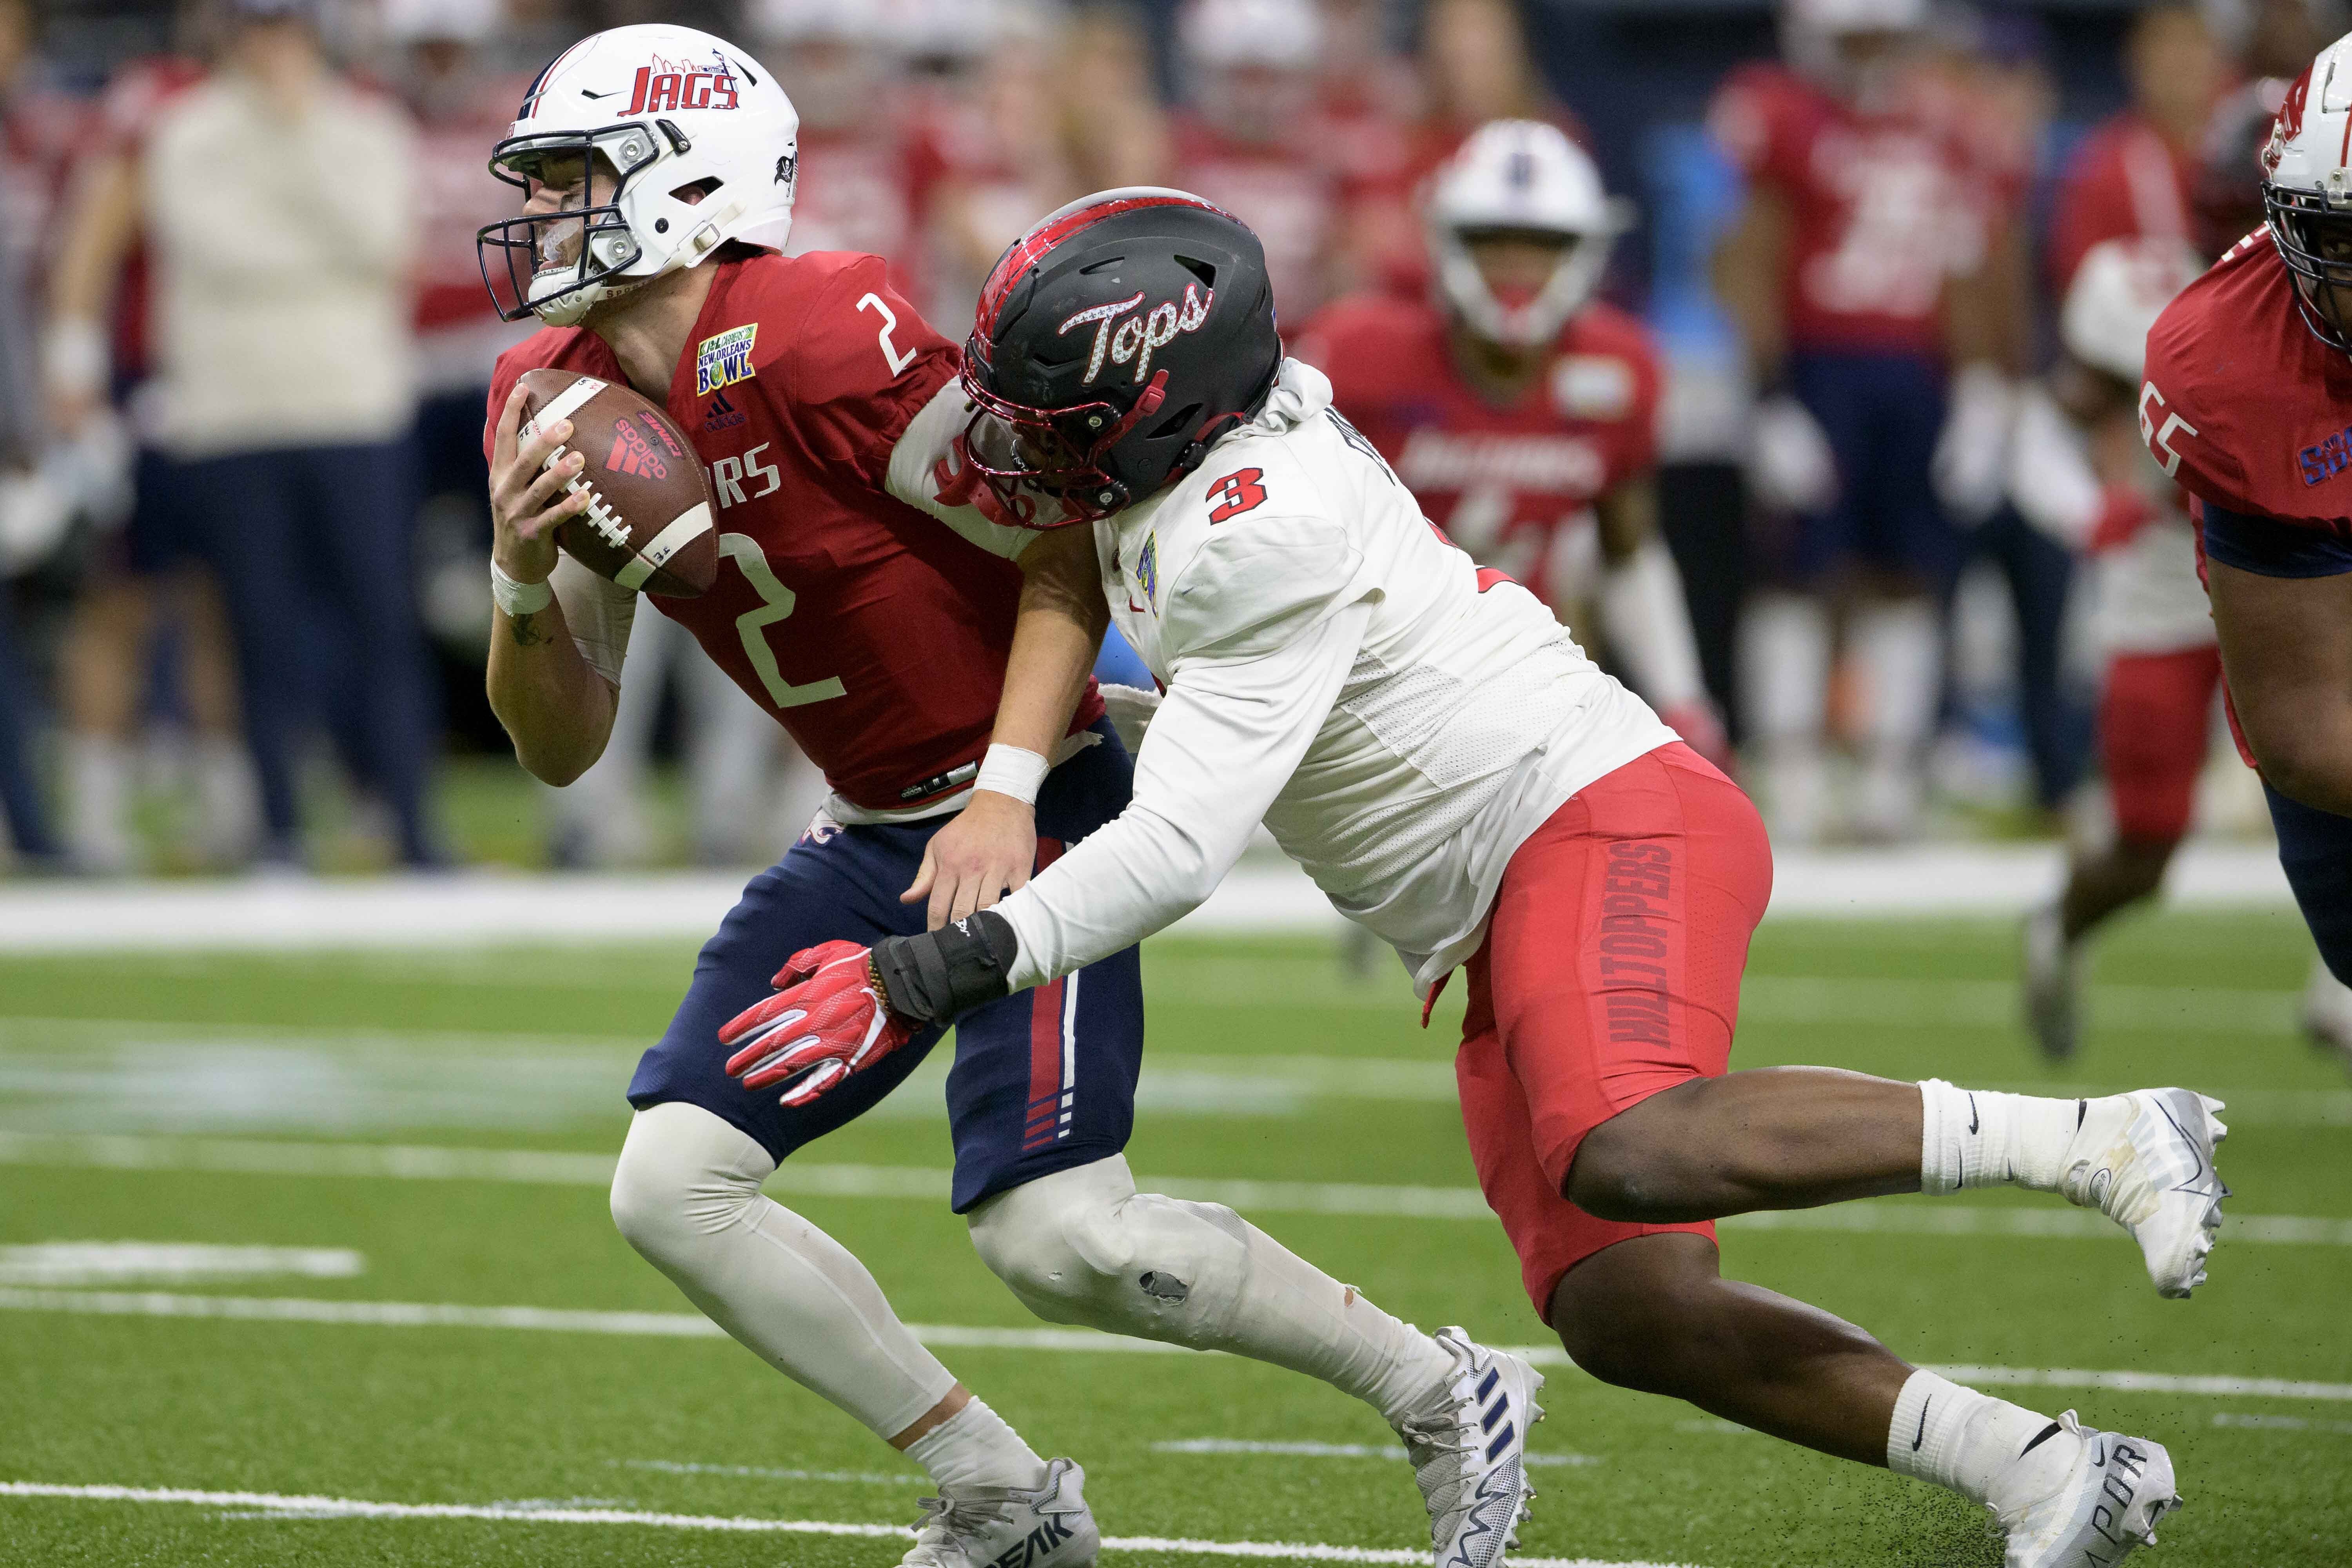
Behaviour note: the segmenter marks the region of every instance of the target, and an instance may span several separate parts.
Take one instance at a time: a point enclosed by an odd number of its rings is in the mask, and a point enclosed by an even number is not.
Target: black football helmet
[[[1097,193],[1050,214],[1004,252],[983,286],[961,378],[976,409],[964,441],[973,468],[1003,485],[1030,484],[1063,500],[1066,521],[1088,521],[1119,510],[1189,471],[1219,436],[1258,413],[1278,375],[1283,352],[1262,245],[1248,226],[1197,196],[1171,189],[1132,187]]]

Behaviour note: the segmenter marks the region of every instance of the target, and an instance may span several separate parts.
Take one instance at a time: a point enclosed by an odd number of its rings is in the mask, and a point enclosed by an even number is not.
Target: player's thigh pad
[[[1132,947],[1047,984],[1001,1000],[965,1016],[957,1025],[956,1058],[947,1089],[957,1157],[951,1205],[962,1214],[988,1196],[1055,1172],[1094,1163],[1123,1152],[1130,1135],[1144,1033],[1139,952]],[[1094,727],[1098,740],[1052,771],[1038,798],[1039,870],[1125,808],[1131,785],[1131,764],[1107,720]]]
[[[2099,743],[2119,838],[2133,843],[2170,843],[2184,836],[2189,826],[2197,781],[2206,757],[2211,701],[2221,675],[2218,647],[2208,646],[2166,653],[2117,655],[2108,661],[2098,712]]]
[[[1664,1089],[1726,1071],[1748,942],[1769,898],[1769,846],[1752,803],[1717,770],[1679,742],[1634,760],[1580,792],[1512,856],[1490,918],[1488,939],[1470,964],[1470,1007],[1457,1070],[1467,1131],[1483,1187],[1518,1250],[1539,1313],[1565,1268],[1614,1241],[1660,1229],[1708,1229],[1609,1225],[1583,1214],[1561,1196],[1579,1146],[1591,1129]]]
[[[691,984],[666,1033],[642,1058],[627,1093],[630,1103],[639,1110],[672,1100],[700,1106],[751,1136],[779,1163],[799,1147],[853,1120],[893,1090],[923,1059],[942,1031],[928,1030],[876,1066],[854,1076],[807,1107],[784,1108],[777,1086],[749,1091],[724,1071],[730,1052],[717,1041],[719,1027],[772,993],[772,978],[794,952],[833,939],[870,944],[888,935],[922,929],[922,906],[901,906],[897,897],[913,879],[932,825],[904,827],[846,827],[803,836],[776,866],[754,878],[698,958]]]
[[[1117,1154],[1045,1175],[982,1201],[970,1215],[972,1240],[982,1258],[1022,1302],[1042,1319],[1205,1349],[1217,1348],[1225,1339],[1249,1275],[1249,1226],[1231,1208],[1138,1193],[1127,1162]]]
[[[2264,792],[2278,839],[2281,864],[2322,958],[2336,979],[2352,985],[2352,819],[2295,802],[2265,784]]]

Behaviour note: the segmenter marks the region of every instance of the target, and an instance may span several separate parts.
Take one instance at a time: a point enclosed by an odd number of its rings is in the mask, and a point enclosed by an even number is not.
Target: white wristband
[[[1005,744],[992,744],[988,749],[972,787],[1008,795],[1033,805],[1050,766],[1047,758],[1031,751]]]
[[[493,598],[499,608],[511,618],[520,618],[545,609],[553,600],[552,590],[547,582],[525,583],[513,579],[504,573],[493,559],[490,567]]]

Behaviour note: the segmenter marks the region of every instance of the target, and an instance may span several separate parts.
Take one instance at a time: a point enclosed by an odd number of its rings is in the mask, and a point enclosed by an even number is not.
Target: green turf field
[[[889,1564],[902,1548],[875,1535],[762,1531],[759,1521],[903,1526],[924,1489],[914,1467],[723,1339],[698,1335],[687,1303],[613,1232],[601,1184],[626,1118],[619,1092],[639,1046],[663,1025],[692,952],[682,946],[334,956],[124,956],[0,962],[0,1483],[265,1494],[247,1500],[0,1495],[0,1563]],[[2102,954],[2092,1034],[2063,1091],[2179,1080],[2231,1100],[2222,1172],[2237,1191],[2210,1282],[2190,1303],[2158,1301],[2127,1238],[2053,1199],[2000,1193],[1885,1202],[1723,1230],[1727,1268],[1856,1319],[1910,1360],[1997,1370],[2011,1396],[2168,1444],[2190,1506],[2168,1525],[2151,1568],[2352,1563],[2352,1087],[2290,1027],[2309,944],[2290,915],[2172,916],[2137,923]],[[1132,1162],[1147,1184],[1236,1202],[1273,1233],[1409,1318],[1514,1344],[1543,1341],[1498,1230],[1479,1210],[1450,1088],[1448,1021],[1423,1035],[1401,980],[1347,981],[1323,945],[1166,942],[1147,952],[1152,1043]],[[953,1367],[1045,1452],[1076,1455],[1108,1535],[1405,1550],[1426,1541],[1417,1496],[1371,1413],[1317,1384],[1232,1359],[1054,1342],[980,1266],[946,1206],[940,1060],[876,1115],[793,1161],[770,1189],[856,1249]],[[1747,1435],[1685,1406],[1604,1388],[1563,1364],[1551,1373],[1528,1556],[1712,1565],[1998,1563],[1981,1520],[1951,1497]],[[1806,1061],[2007,1088],[2049,1082],[2015,1028],[2006,925],[1886,921],[1771,923],[1759,939],[1735,1066]],[[269,1254],[26,1250],[64,1241],[285,1248]],[[1162,1547],[1110,1554],[1118,1563],[1234,1562]],[[694,1516],[735,1526],[682,1528],[614,1515]],[[2095,1373],[2156,1374],[2137,1390],[2095,1385]],[[413,1505],[467,1506],[494,1517],[420,1517]],[[370,1518],[353,1500],[410,1506]]]

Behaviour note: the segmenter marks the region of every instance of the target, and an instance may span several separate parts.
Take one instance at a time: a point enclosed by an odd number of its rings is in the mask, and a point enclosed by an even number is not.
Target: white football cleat
[[[942,1489],[942,1496],[920,1500],[923,1517],[917,1526],[915,1543],[902,1559],[900,1568],[1093,1568],[1100,1548],[1100,1533],[1082,1494],[1084,1470],[1069,1458],[1049,1460],[1044,1482],[1034,1489],[998,1488]]]
[[[2082,1101],[2082,1118],[2061,1167],[2059,1190],[2074,1205],[2099,1209],[2129,1231],[2142,1247],[2148,1271],[2161,1297],[2184,1298],[2206,1279],[2205,1265],[2221,1222],[2221,1202],[2231,1194],[2215,1167],[2214,1152],[2228,1131],[2215,1115],[2224,1103],[2184,1089],[2166,1088]]]
[[[1454,1361],[1454,1376],[1422,1407],[1397,1425],[1430,1516],[1434,1568],[1494,1568],[1517,1542],[1516,1530],[1535,1493],[1527,1482],[1524,1457],[1530,1428],[1544,1416],[1534,1398],[1546,1381],[1522,1358],[1473,1343],[1460,1327],[1448,1327],[1433,1336]]]
[[[2022,931],[2022,975],[2026,1022],[2044,1058],[2053,1063],[2071,1059],[2078,1043],[2082,956],[2077,946],[2065,941],[2061,909],[2054,903],[2039,908],[2027,916]]]
[[[2157,1522],[2181,1505],[2169,1457],[2161,1444],[2081,1426],[2074,1410],[2059,1416],[2059,1426],[2081,1441],[2081,1453],[2059,1488],[2038,1501],[1997,1515],[2006,1536],[2005,1568],[2111,1568],[2140,1545],[2154,1545]]]

